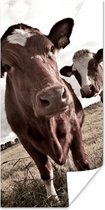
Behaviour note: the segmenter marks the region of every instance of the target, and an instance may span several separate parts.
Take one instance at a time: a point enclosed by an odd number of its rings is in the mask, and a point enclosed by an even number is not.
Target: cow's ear
[[[1,54],[1,77],[0,75],[1,79],[3,77],[5,72],[7,72],[8,73],[11,69],[11,65],[9,59],[9,55],[8,57],[9,52],[7,50],[5,53],[5,48],[3,51],[3,46],[1,42],[2,47]]]
[[[62,75],[67,77],[71,77],[73,75],[72,70],[72,66],[64,66],[64,67],[60,69],[61,76]]]
[[[1,77],[0,75],[1,79],[3,77],[5,72],[9,73],[7,72],[9,72],[11,68],[10,65],[7,64],[3,65],[2,66],[2,61],[1,64]]]
[[[3,77],[5,72],[7,72],[8,73],[11,69],[11,60],[9,59],[10,55],[10,51],[8,50],[7,50],[6,46],[8,45],[5,45],[4,47],[3,42],[1,42],[1,77],[0,75],[1,79]]]
[[[8,43],[6,39],[8,35],[8,31],[7,33],[8,29],[1,38],[1,73],[0,77],[2,78],[3,77],[5,72],[7,72],[8,73],[11,69],[11,59],[10,61],[11,54],[11,50],[8,49]]]
[[[4,69],[1,61],[1,72],[0,77],[1,79],[4,75]]]
[[[70,39],[69,39],[72,32],[73,27],[74,23],[74,20],[71,18],[67,18],[65,19],[64,19],[56,23],[52,28],[48,36],[48,37],[53,43],[57,49],[65,48],[70,42]]]
[[[99,63],[103,61],[103,49],[99,49],[95,55],[96,56],[94,56],[98,64]]]

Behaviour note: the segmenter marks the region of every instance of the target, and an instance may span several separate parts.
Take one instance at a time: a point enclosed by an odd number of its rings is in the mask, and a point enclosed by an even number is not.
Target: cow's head
[[[82,97],[90,98],[98,93],[99,93],[102,88],[103,83],[102,68],[101,64],[100,64],[103,60],[103,50],[101,49],[95,54],[96,53],[92,53],[88,50],[87,49],[83,49],[76,52],[73,57],[73,62],[72,66],[66,66],[61,69],[60,72],[63,76],[67,76],[69,77],[73,75],[75,76],[79,83],[81,87],[81,93]]]
[[[58,22],[54,25],[50,31],[49,35],[42,34],[39,30],[23,24],[19,24],[9,27],[2,37],[1,41],[2,45],[2,70],[1,75],[3,76],[4,72],[7,72],[7,77],[11,83],[13,89],[17,100],[19,104],[24,107],[34,108],[34,112],[36,116],[50,116],[55,113],[59,111],[59,112],[65,110],[70,102],[70,98],[68,90],[65,85],[60,76],[58,69],[55,55],[61,48],[65,48],[69,43],[69,39],[71,34],[74,23],[73,19],[67,18]]]

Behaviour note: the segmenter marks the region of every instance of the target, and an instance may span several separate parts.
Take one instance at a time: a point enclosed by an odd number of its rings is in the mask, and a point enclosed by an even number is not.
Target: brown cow
[[[55,56],[55,52],[69,44],[69,38],[71,34],[74,22],[72,18],[66,18],[56,23],[52,28],[48,36],[44,35],[37,29],[32,28],[26,25],[22,24],[11,26],[5,33],[2,38],[2,76],[5,71],[7,72],[6,85],[5,105],[7,117],[7,119],[13,131],[16,133],[24,147],[33,159],[38,167],[41,177],[44,181],[48,197],[54,196],[55,200],[59,200],[53,184],[53,172],[51,168],[51,164],[48,157],[49,155],[57,164],[61,165],[65,163],[67,158],[69,149],[71,148],[74,162],[78,170],[84,170],[89,169],[89,165],[83,146],[81,128],[84,116],[81,104],[80,103],[74,93],[70,85],[61,79],[60,74],[58,70]]]
[[[101,101],[103,101],[102,89],[103,83],[103,73],[101,64],[100,64],[103,60],[103,49],[98,50],[96,54],[95,53],[91,53],[88,49],[83,49],[74,53],[72,66],[64,66],[60,71],[61,75],[69,77],[73,75],[75,76],[81,87],[81,93],[82,97],[90,98],[91,97],[98,94],[101,96]]]

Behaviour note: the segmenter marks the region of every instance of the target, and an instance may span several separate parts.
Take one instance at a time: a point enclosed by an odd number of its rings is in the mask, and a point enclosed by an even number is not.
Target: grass
[[[56,206],[63,207],[67,207],[68,205],[67,185],[66,178],[66,172],[63,168],[58,170],[58,169],[55,164],[54,166],[53,164],[54,175],[55,179],[54,180],[55,187],[60,200],[61,201],[59,205],[50,200],[47,199],[46,194],[45,188],[43,182],[40,178],[37,168],[36,169],[32,160],[30,163],[30,157],[21,160],[21,158],[17,163],[14,160],[14,164],[10,162],[6,163],[8,168],[10,164],[12,166],[8,172],[2,169],[2,184],[4,181],[3,187],[1,193],[1,206],[4,207],[54,207],[58,207]],[[3,163],[2,168],[4,164]],[[37,171],[36,172],[36,173],[33,172]]]
[[[103,162],[102,160],[103,158],[103,104],[101,103],[96,103],[98,104],[91,105],[91,106],[86,108],[85,111],[85,119],[82,130],[84,143],[84,146],[90,162],[90,166],[92,170],[93,169],[101,166]]]
[[[40,178],[40,176],[37,168],[33,161],[29,156],[20,143],[13,146],[1,152],[1,206],[4,207],[68,207],[68,198],[67,183],[66,170],[67,170],[66,166],[61,166],[63,167],[58,166],[53,162],[52,162],[54,174],[54,184],[58,195],[60,200],[60,204],[56,204],[51,200],[46,199],[46,193],[45,188],[43,182]],[[103,151],[103,124],[102,103],[98,103],[91,106],[85,109],[85,119],[84,124],[82,129],[83,137],[83,141],[86,153],[88,156],[91,168],[91,169],[99,167],[102,165]],[[74,172],[76,169],[73,164],[72,158],[70,154],[71,167]]]

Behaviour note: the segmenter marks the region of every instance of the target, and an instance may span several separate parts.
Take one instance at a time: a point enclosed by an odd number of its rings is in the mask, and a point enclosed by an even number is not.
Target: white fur
[[[59,199],[56,192],[53,182],[53,171],[51,168],[50,175],[50,179],[46,181],[44,181],[45,186],[47,193],[47,198],[52,198],[56,201],[59,202]]]
[[[82,83],[82,87],[85,85],[90,85],[91,83],[90,79],[89,81],[88,72],[88,64],[89,60],[93,57],[92,53],[89,53],[88,55],[74,59],[73,61],[73,65],[72,70],[77,70],[80,75],[81,75]]]
[[[29,31],[28,29],[15,29],[13,33],[7,37],[7,41],[8,39],[9,43],[14,44],[18,44],[22,46],[26,46],[25,45],[27,41],[27,38],[31,37],[32,35]]]

